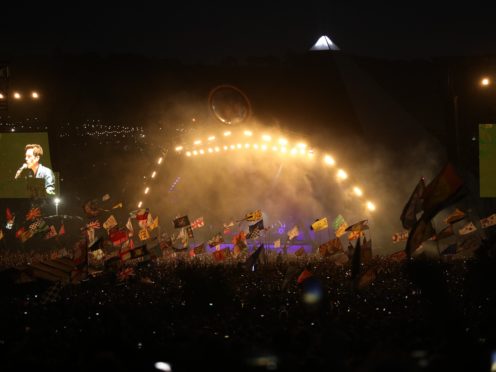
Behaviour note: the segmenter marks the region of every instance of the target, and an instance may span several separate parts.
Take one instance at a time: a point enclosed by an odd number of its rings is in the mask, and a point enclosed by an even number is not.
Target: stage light
[[[148,193],[150,189],[149,187],[146,187],[144,191],[144,194],[148,194]]]
[[[283,145],[287,145],[288,141],[284,138],[280,138],[278,142],[279,144],[285,146]]]
[[[340,179],[344,180],[348,178],[348,176],[346,172],[344,170],[340,169],[339,169],[337,173],[337,177]]]
[[[235,145],[230,145],[230,149],[234,150],[235,149]]]
[[[158,166],[159,165],[162,163],[163,159],[164,158],[160,157],[157,162]]]
[[[267,145],[263,144],[261,147],[262,150],[265,151],[267,150]]]
[[[14,92],[13,96],[15,100],[16,99],[21,99],[21,94],[17,92]]]
[[[258,150],[259,146],[258,144],[254,144],[253,147],[255,150]]]
[[[228,146],[225,145],[223,148],[225,149],[223,150],[228,150]]]
[[[175,151],[179,152],[179,151],[183,150],[183,146],[177,146],[175,149]]]
[[[325,163],[332,166],[335,165],[335,160],[329,155],[325,155],[324,160]]]
[[[142,204],[142,201],[140,201],[137,206],[139,208],[141,208]]]
[[[252,136],[253,133],[251,131],[247,130],[245,130],[244,133],[245,136]]]
[[[377,210],[376,209],[376,208],[375,204],[369,201],[367,201],[366,205],[368,210],[373,211]]]
[[[245,146],[246,149],[249,149],[250,148],[250,144],[248,143],[246,143]]]
[[[31,94],[31,96],[33,99],[37,99],[39,98],[39,94],[35,91],[34,90]]]
[[[303,149],[307,147],[308,146],[304,143],[299,143],[298,142],[297,147],[302,148],[303,148]]]
[[[363,192],[359,187],[355,186],[353,189],[353,193],[354,191],[355,195],[360,196],[364,195],[363,194]]]
[[[208,139],[208,141],[212,141],[215,140],[215,136],[209,136]]]
[[[242,144],[237,144],[237,148],[240,149],[242,148]]]
[[[480,84],[483,86],[487,86],[490,85],[491,81],[490,80],[488,77],[485,77],[480,80]]]
[[[204,150],[202,149],[200,149],[199,152],[202,156],[204,154]]]
[[[155,178],[156,175],[156,171],[153,171],[152,176],[151,174],[151,178]]]
[[[5,98],[3,94],[1,92],[0,94],[0,100],[3,100]]]
[[[195,156],[199,154],[198,153],[195,149],[193,152],[194,157]]]
[[[262,135],[262,140],[268,142],[272,141],[271,140],[271,136],[269,135]]]
[[[213,153],[213,149],[212,148],[208,148],[208,152],[211,153]]]
[[[281,147],[281,151],[282,153],[286,153],[287,151],[286,147],[282,146],[284,147]]]
[[[194,143],[194,145],[198,145],[202,143],[202,141],[200,140],[195,140]]]
[[[231,135],[232,134],[231,131],[227,131],[223,133],[224,137],[225,135],[226,137]]]
[[[190,157],[192,155],[190,151],[188,151],[187,153],[186,151],[186,156]]]
[[[293,155],[295,155],[299,152],[298,151],[296,148],[292,148],[290,152],[292,156]]]
[[[220,150],[220,149],[217,145],[215,148],[215,152],[219,152]]]

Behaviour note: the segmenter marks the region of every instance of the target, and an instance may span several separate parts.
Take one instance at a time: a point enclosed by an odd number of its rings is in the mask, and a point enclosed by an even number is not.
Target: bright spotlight
[[[1,92],[0,94],[0,100],[4,99],[5,98],[3,94]]]
[[[212,141],[215,140],[215,136],[209,136],[208,139],[208,141]]]
[[[186,151],[186,156],[190,157],[192,154],[189,150],[187,153]]]
[[[194,145],[198,145],[202,143],[202,141],[200,140],[195,140],[194,143]]]
[[[356,194],[354,195],[361,196],[363,195],[363,191],[358,187],[355,186],[353,189],[353,192]]]
[[[204,154],[204,150],[202,149],[200,149],[199,152],[202,156]]]
[[[231,135],[231,131],[227,131],[223,133],[224,137],[225,135],[226,137]]]
[[[237,148],[240,149],[242,148],[242,144],[237,144]]]
[[[228,146],[226,145],[222,148],[224,148],[224,150],[228,150]]]
[[[156,171],[153,171],[152,176],[151,174],[151,178],[155,178],[156,175]]]
[[[165,372],[171,372],[172,370],[170,364],[165,362],[156,362],[155,364],[155,368],[158,370]]]
[[[144,194],[148,194],[149,190],[150,190],[149,187],[146,187],[144,191]]]
[[[485,77],[481,79],[480,83],[482,86],[486,86],[490,85],[491,82],[489,78],[487,77]]]
[[[246,143],[245,146],[246,149],[249,149],[250,148],[250,144],[248,143]]]
[[[298,142],[297,147],[302,148],[303,148],[303,149],[307,147],[308,146],[304,143],[299,143]]]
[[[253,131],[245,130],[244,133],[245,136],[250,136],[248,137],[252,136],[253,133],[251,132]]]
[[[290,152],[292,156],[293,155],[296,155],[298,151],[296,148],[292,148]]]
[[[220,149],[217,145],[215,148],[215,152],[219,152],[220,150]]]
[[[269,135],[262,135],[262,140],[268,142],[272,141],[271,140],[271,136]]]
[[[376,209],[375,204],[369,201],[367,201],[366,205],[368,210],[373,211],[377,210]]]
[[[157,161],[157,164],[160,165],[162,163],[163,159],[161,156]]]
[[[348,178],[348,176],[346,172],[344,170],[340,169],[339,169],[337,173],[337,177],[340,179],[344,180]]]
[[[193,152],[194,157],[195,156],[199,154],[198,153],[195,149]]]
[[[213,149],[212,148],[208,148],[208,152],[211,153],[213,153]]]
[[[177,146],[175,149],[175,151],[179,151],[178,152],[182,150],[183,150],[183,146]]]
[[[325,163],[332,166],[335,165],[335,160],[329,155],[325,155],[324,160]]]
[[[141,208],[142,204],[142,201],[140,201],[137,206],[139,208]]]
[[[262,150],[265,151],[267,150],[267,145],[263,144],[261,147]]]
[[[21,99],[21,94],[17,92],[16,91],[13,95],[15,99]]]
[[[35,91],[34,90],[31,94],[31,96],[33,99],[37,99],[39,98],[39,94]]]
[[[287,145],[288,141],[284,138],[280,138],[278,142],[279,144],[283,146]]]

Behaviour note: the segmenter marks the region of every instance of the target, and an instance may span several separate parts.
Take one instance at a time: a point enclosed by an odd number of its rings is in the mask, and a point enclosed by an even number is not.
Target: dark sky
[[[449,55],[494,54],[496,50],[496,33],[493,10],[468,4],[428,5],[421,2],[386,4],[370,1],[364,2],[300,1],[293,5],[288,2],[230,2],[220,6],[210,2],[206,3],[162,1],[158,5],[137,2],[133,5],[112,6],[86,2],[81,5],[57,7],[46,3],[7,5],[1,7],[0,57],[29,53],[51,53],[55,51],[112,53],[127,52],[180,59],[186,61],[213,61],[229,55],[240,57],[274,55],[281,56],[290,51],[304,51],[311,47],[320,35],[326,34],[344,51],[354,54],[395,58],[423,57]]]

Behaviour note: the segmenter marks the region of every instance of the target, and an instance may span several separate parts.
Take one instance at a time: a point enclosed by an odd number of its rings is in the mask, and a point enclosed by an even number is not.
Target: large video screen
[[[479,124],[479,155],[480,177],[480,197],[496,197],[496,124]]]
[[[51,161],[48,134],[44,132],[34,132],[30,133],[0,133],[0,198],[36,198],[53,197],[59,194],[59,178],[57,172],[54,172]]]

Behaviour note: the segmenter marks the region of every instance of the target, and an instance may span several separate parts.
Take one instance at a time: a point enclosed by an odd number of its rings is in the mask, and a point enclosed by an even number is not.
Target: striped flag
[[[200,228],[204,226],[204,219],[203,217],[199,217],[191,223],[191,227],[193,230],[196,229]]]

